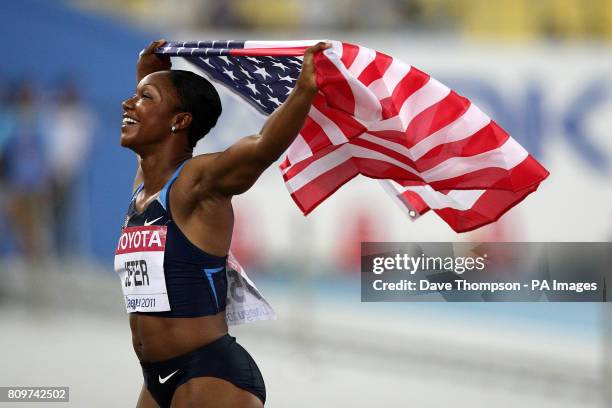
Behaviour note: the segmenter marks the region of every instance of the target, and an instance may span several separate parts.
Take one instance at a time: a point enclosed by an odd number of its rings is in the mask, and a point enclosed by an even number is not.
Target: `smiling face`
[[[123,120],[121,128],[121,145],[137,152],[146,146],[158,144],[170,137],[172,125],[176,122],[177,116],[180,112],[180,106],[179,99],[173,85],[168,71],[160,71],[148,75],[141,80],[137,87],[135,95],[123,102]]]

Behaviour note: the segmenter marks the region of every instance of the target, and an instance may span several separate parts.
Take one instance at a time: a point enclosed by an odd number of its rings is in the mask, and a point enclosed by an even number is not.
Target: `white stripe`
[[[306,142],[301,134],[299,134],[294,141],[290,146],[287,151],[287,157],[291,163],[295,164],[307,158],[312,156],[312,152],[307,142]],[[284,172],[290,168],[289,166]]]
[[[337,55],[338,59],[342,58],[343,52],[343,43],[340,41],[328,41],[332,46],[329,48],[323,51],[323,54],[327,56],[328,58],[334,54]]]
[[[403,188],[403,191],[413,191],[419,195],[431,209],[438,209],[449,208],[462,211],[469,210],[486,191],[487,190],[452,190],[447,194],[440,193],[428,185],[422,186],[410,186]]]
[[[403,145],[399,143],[393,142],[383,138],[367,133],[363,133],[357,137],[359,138],[368,141],[387,148],[396,152],[414,161],[412,157],[412,153],[410,149]]]
[[[328,40],[311,40],[289,41],[260,41],[256,40],[254,41],[246,41],[243,48],[281,48],[304,47],[309,47],[314,45],[320,42],[324,42]]]
[[[493,167],[508,170],[514,167],[527,158],[528,153],[520,144],[510,137],[503,145],[498,148],[477,155],[466,157],[453,157],[441,163],[437,166],[420,174],[428,182],[437,181],[456,177],[479,170]]]
[[[314,179],[343,163],[351,158],[350,149],[351,145],[346,144],[333,151],[323,156],[310,164],[305,168],[286,182],[287,189],[292,193],[303,187]]]
[[[411,121],[421,112],[445,98],[450,93],[450,89],[431,77],[426,84],[408,98],[403,104],[398,115],[391,118],[373,123],[362,123],[371,131],[393,130],[405,132]]]
[[[448,125],[422,140],[410,149],[411,156],[415,161],[434,148],[442,144],[448,143],[464,139],[471,136],[489,124],[492,120],[476,106],[472,104],[463,115]]]
[[[361,158],[378,160],[383,161],[401,168],[413,174],[418,175],[417,170],[405,164],[382,153],[374,150],[355,145],[347,144],[351,149],[352,156]]]
[[[376,96],[380,100],[384,99],[391,96],[397,85],[409,72],[411,70],[411,66],[397,59],[393,59],[391,64],[384,73],[382,77],[372,82],[368,87]]]
[[[348,71],[356,78],[360,75],[367,66],[375,59],[376,55],[376,51],[368,48],[359,46],[359,50],[357,56],[353,61],[350,67],[348,67]]]
[[[338,145],[347,142],[348,138],[344,134],[340,128],[330,119],[322,113],[313,105],[312,105],[308,116],[316,123],[322,128],[326,135],[331,141],[334,145]]]

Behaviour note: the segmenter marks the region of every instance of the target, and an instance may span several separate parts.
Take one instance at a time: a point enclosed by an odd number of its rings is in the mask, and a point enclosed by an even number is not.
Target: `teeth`
[[[134,120],[133,119],[128,117],[124,117],[122,123],[125,124],[135,124],[138,122]]]

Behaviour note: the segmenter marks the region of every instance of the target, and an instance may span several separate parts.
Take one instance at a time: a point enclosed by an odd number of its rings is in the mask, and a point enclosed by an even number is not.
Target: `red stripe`
[[[308,47],[306,45],[301,47],[294,47],[272,48],[237,48],[229,50],[229,54],[233,56],[303,56],[305,52]]]
[[[405,144],[407,147],[411,147],[427,137],[453,122],[463,115],[470,105],[469,100],[460,96],[452,90],[447,96],[440,101],[429,107],[414,117],[406,129]]]
[[[519,191],[541,182],[549,175],[548,171],[543,167],[529,154],[525,160],[510,170],[506,170],[499,168],[487,168],[475,171],[456,177],[428,183],[436,190],[449,189],[498,189],[514,191]]]
[[[291,165],[288,169],[283,175],[284,180],[287,181],[293,177],[311,164],[319,159],[324,156],[337,149],[341,146],[330,145],[319,151],[314,155],[296,163]]]
[[[368,158],[354,157],[351,160],[355,163],[361,174],[374,179],[393,179],[423,181],[420,177],[400,167],[382,160]]]
[[[397,130],[381,130],[379,131],[367,131],[371,134],[380,138],[400,144],[406,146],[406,136],[405,132]]]
[[[360,123],[352,116],[345,112],[333,108],[328,105],[324,95],[318,93],[315,97],[313,104],[320,112],[339,127],[344,135],[349,139],[360,135],[368,129]]]
[[[409,158],[396,151],[372,142],[360,138],[352,139],[351,144],[357,145],[368,149],[374,151],[382,153],[411,167],[416,168],[416,163]]]
[[[399,112],[405,100],[426,84],[430,77],[425,73],[413,67],[410,70],[406,75],[396,86],[391,96],[381,100],[382,112],[382,116],[383,120],[396,116]]]
[[[498,190],[488,190],[478,199],[471,209],[465,211],[448,208],[434,210],[437,214],[453,228],[456,232],[467,232],[491,223],[496,221],[503,215],[513,207],[519,203],[538,188],[539,184],[536,184],[528,188],[517,192]]]
[[[306,117],[305,123],[300,132],[300,133],[309,146],[312,152],[315,153],[324,148],[330,144],[329,140],[321,127],[309,117]]]
[[[494,122],[490,122],[490,124],[484,127],[471,136],[464,139],[439,145],[432,149],[416,161],[417,169],[422,172],[428,170],[449,159],[455,157],[467,157],[483,153],[487,151],[495,149],[501,146],[508,140],[509,136],[501,127]]]
[[[316,208],[319,204],[341,187],[344,184],[359,174],[357,170],[350,160],[345,162],[314,179],[295,192],[291,194],[291,196],[302,212],[306,215]]]
[[[335,108],[353,115],[355,110],[355,101],[350,87],[344,76],[334,64],[320,51],[315,56],[316,81],[320,91],[326,96],[328,105]]]
[[[343,50],[341,60],[343,64],[347,68],[351,66],[358,54],[359,50],[359,46],[354,45],[349,43],[342,43]]]
[[[291,166],[291,162],[290,162],[288,157],[285,157],[285,158],[281,164],[279,166],[280,169],[283,170],[284,170],[290,166]]]
[[[376,51],[376,55],[375,57],[362,72],[357,79],[361,82],[367,87],[374,81],[381,78],[391,64],[393,60],[392,58],[386,55]]]
[[[420,195],[412,191],[408,190],[397,196],[399,199],[405,202],[405,205],[409,208],[415,211],[420,215],[424,214],[430,209],[426,202],[422,199]]]

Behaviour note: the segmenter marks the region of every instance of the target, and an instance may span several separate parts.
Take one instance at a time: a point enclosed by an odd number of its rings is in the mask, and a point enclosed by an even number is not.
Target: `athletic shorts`
[[[235,338],[226,333],[224,336],[196,350],[164,361],[148,363],[141,363],[145,383],[147,388],[161,408],[169,408],[175,391],[179,386],[196,377],[213,377],[222,379],[252,393],[265,403],[266,393],[264,381],[260,371],[255,362],[246,350],[236,342]]]

